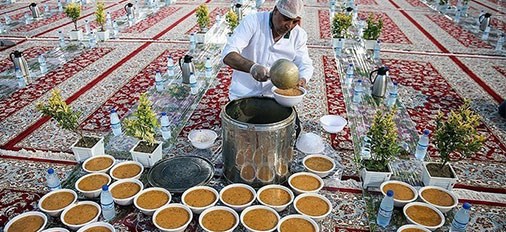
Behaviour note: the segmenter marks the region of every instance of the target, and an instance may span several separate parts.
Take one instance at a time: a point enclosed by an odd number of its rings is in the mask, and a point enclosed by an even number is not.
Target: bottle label
[[[121,124],[119,123],[113,123],[115,124],[111,124],[111,128],[113,129],[117,129],[121,128]]]
[[[101,207],[104,208],[109,209],[114,207],[114,201],[109,202],[111,203],[101,203]]]
[[[418,143],[417,149],[420,150],[426,150],[428,147],[428,145],[426,145]]]
[[[378,216],[379,215],[383,217],[390,218],[392,214],[393,210],[386,210],[382,208],[380,208],[378,212]]]
[[[465,231],[465,229],[467,225],[467,223],[462,223],[458,221],[455,219],[454,219],[451,225],[452,229],[456,229],[458,230]]]

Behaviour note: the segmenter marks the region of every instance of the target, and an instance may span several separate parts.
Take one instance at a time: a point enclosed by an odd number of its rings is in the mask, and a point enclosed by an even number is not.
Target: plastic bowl
[[[142,174],[144,170],[144,166],[140,163],[136,161],[126,161],[124,162],[118,163],[112,167],[111,171],[110,169],[110,173],[111,177],[115,180],[128,179],[139,179]],[[132,177],[128,178],[122,178],[118,177],[113,174],[114,172],[117,168],[128,164],[134,164],[140,167],[140,172],[136,175]]]
[[[142,182],[136,179],[123,179],[125,180],[120,180],[115,182],[109,186],[110,191],[113,191],[116,186],[123,183],[132,183],[137,184],[140,188],[140,189],[137,193],[130,197],[126,198],[115,198],[113,195],[113,199],[116,204],[124,206],[131,205],[133,201],[134,198],[143,190],[144,186]]]
[[[439,228],[444,225],[445,221],[445,218],[443,214],[435,207],[431,205],[425,203],[417,202],[411,202],[413,203],[408,203],[403,209],[403,213],[407,220],[411,223],[425,228],[431,230],[429,231],[433,231]],[[427,207],[431,209],[438,214],[439,217],[441,222],[438,225],[434,226],[427,226],[416,222],[407,215],[406,211],[411,207],[413,207],[414,206],[422,206]]]
[[[321,137],[315,133],[309,132],[310,133],[305,133],[301,134],[297,140],[296,144],[296,148],[300,151],[307,154],[311,154],[322,153],[325,149],[325,145]]]
[[[458,199],[456,195],[451,191],[447,190],[447,189],[435,186],[425,186],[427,187],[423,187],[418,191],[418,195],[422,201],[426,203],[435,207],[443,213],[446,213],[457,206],[458,204]],[[452,197],[454,203],[450,206],[442,206],[434,204],[425,199],[422,195],[423,192],[429,189],[436,189],[444,192],[448,194]]]
[[[43,223],[41,227],[36,231],[42,231],[46,226],[48,221],[47,217],[44,213],[35,211],[29,211],[16,216],[13,218],[8,222],[7,223],[3,229],[5,230],[3,231],[9,231],[9,230],[13,223],[20,219],[25,217],[28,216],[38,216],[42,218],[43,218]]]
[[[313,193],[305,193],[296,197],[294,201],[294,207],[297,212],[298,213],[306,216],[309,217],[317,222],[318,222],[324,219],[331,213],[332,209],[332,203],[325,197],[319,194]],[[314,216],[303,213],[297,206],[297,202],[303,198],[305,197],[316,197],[321,199],[326,202],[329,208],[327,212],[325,214],[318,216]]]
[[[203,229],[203,230],[208,232],[212,232],[214,231],[210,230],[203,225],[203,219],[205,216],[207,214],[213,211],[218,210],[224,210],[230,212],[235,218],[235,224],[229,229],[223,232],[231,232],[235,230],[235,229],[239,224],[240,219],[238,213],[232,209],[228,207],[222,206],[214,206],[205,210],[200,214],[199,219],[199,224]]]
[[[272,92],[275,100],[276,100],[276,102],[283,106],[288,107],[292,107],[296,105],[302,101],[304,97],[307,93],[307,90],[301,87],[299,87],[299,91],[300,89],[303,93],[302,95],[294,96],[289,96],[278,94],[275,90],[279,89],[278,88],[274,86],[271,89]]]
[[[38,204],[38,208],[45,213],[46,213],[51,216],[54,217],[58,216],[64,209],[73,204],[77,201],[78,196],[77,196],[76,192],[70,189],[61,189],[59,190],[55,190],[50,192],[46,194],[39,200]],[[74,200],[68,205],[60,209],[54,210],[48,210],[43,208],[42,206],[42,202],[50,196],[55,194],[58,193],[63,193],[61,192],[66,192],[70,193],[74,196]]]
[[[252,210],[258,209],[262,209],[267,210],[275,214],[277,218],[277,222],[279,222],[280,218],[279,214],[273,209],[269,207],[260,205],[257,205],[248,207],[244,210],[243,210],[240,216],[240,220],[242,224],[248,231],[257,232],[267,232],[274,231],[276,228],[278,223],[271,228],[267,230],[257,230],[250,227],[245,223],[244,218],[247,213]]]
[[[277,226],[277,231],[280,232],[285,232],[281,230],[281,225],[287,220],[296,218],[305,220],[311,223],[312,226],[313,224],[314,231],[319,232],[319,227],[317,223],[315,221],[308,217],[304,215],[296,214],[291,214],[293,215],[288,215],[280,219]]]
[[[95,227],[99,227],[97,226],[108,228],[110,232],[114,232],[116,231],[114,227],[110,224],[105,222],[96,222],[89,224],[81,228],[76,232],[84,232],[88,229]]]
[[[84,201],[80,202],[77,202],[77,203],[70,206],[65,209],[60,216],[60,219],[63,224],[68,227],[72,230],[77,230],[82,227],[93,222],[95,222],[97,221],[101,214],[101,209],[100,205],[94,202],[90,201]],[[91,205],[97,208],[98,212],[96,216],[89,221],[82,224],[76,225],[67,223],[65,220],[65,216],[69,211],[75,207],[81,205],[85,205],[83,204]]]
[[[90,173],[92,174],[88,174],[78,179],[76,183],[75,182],[75,187],[79,192],[83,193],[84,196],[88,198],[95,198],[99,197],[102,190],[102,186],[99,187],[101,188],[95,189],[97,190],[87,191],[81,190],[79,187],[79,183],[84,179],[87,177],[95,175],[99,175],[107,177],[108,179],[107,185],[109,185],[111,182],[111,177],[108,175],[104,173]]]
[[[340,116],[336,115],[326,115],[320,118],[320,123],[324,130],[330,133],[337,133],[343,130],[344,128],[347,124],[347,120]]]
[[[416,229],[421,230],[426,232],[430,232],[431,231],[423,227],[413,224],[407,224],[409,225],[400,226],[402,227],[398,228],[397,232],[403,232],[404,230],[411,229]]]
[[[230,184],[222,189],[220,192],[220,201],[225,205],[239,212],[240,212],[247,207],[251,205],[254,201],[256,197],[256,195],[255,188],[254,190],[251,186],[243,184]],[[224,201],[223,197],[223,193],[227,190],[234,187],[239,187],[244,188],[249,190],[253,195],[252,199],[248,202],[244,204],[240,205],[233,205]]]
[[[306,169],[311,172],[317,175],[322,178],[326,177],[327,176],[334,170],[336,166],[335,161],[331,158],[327,156],[319,154],[313,154],[315,155],[310,155],[306,156],[303,160],[303,164]],[[331,162],[332,164],[332,168],[326,171],[319,171],[312,169],[306,165],[306,161],[311,158],[320,158],[325,159]]]
[[[153,224],[161,231],[168,232],[180,232],[185,231],[185,230],[192,220],[193,219],[193,215],[191,210],[186,206],[181,204],[176,203],[172,203],[157,209],[153,215],[152,220]],[[156,221],[156,219],[158,215],[159,214],[166,209],[170,209],[168,208],[182,208],[188,212],[189,216],[189,220],[183,225],[177,228],[172,229],[168,229],[160,226]]]
[[[257,201],[261,204],[269,207],[277,211],[277,212],[281,212],[282,211],[293,202],[294,196],[293,192],[288,188],[284,186],[280,185],[276,185],[272,184],[273,185],[268,185],[263,187],[258,190],[257,195]],[[289,202],[285,204],[281,205],[274,205],[268,204],[261,200],[260,196],[263,191],[267,190],[269,189],[280,189],[285,191],[289,194],[290,198]]]
[[[418,191],[412,186],[404,182],[400,181],[390,180],[391,181],[387,181],[383,182],[380,186],[380,189],[384,197],[385,195],[386,197],[386,191],[384,190],[384,186],[388,184],[397,184],[402,185],[409,188],[412,192],[414,196],[413,197],[412,199],[406,200],[401,200],[395,199],[395,190],[394,193],[394,206],[397,207],[402,207],[411,202],[414,202],[418,197]]]
[[[168,195],[168,200],[166,204],[160,207],[160,208],[170,203],[172,199],[171,194],[169,191],[163,188],[157,187],[150,187],[152,188],[148,188],[141,191],[135,196],[133,201],[135,206],[136,207],[143,213],[148,216],[153,215],[153,213],[159,208],[151,209],[146,209],[139,206],[137,202],[140,196],[145,193],[152,191],[159,191],[163,192]]]
[[[109,171],[111,167],[113,167],[116,161],[114,157],[109,155],[99,155],[97,156],[93,156],[88,159],[84,162],[82,166],[83,170],[89,173],[107,173],[107,171]],[[86,168],[86,165],[91,161],[98,158],[107,158],[112,160],[112,164],[106,168],[101,170],[92,171]]]
[[[69,232],[69,230],[64,228],[58,227],[54,227],[56,228],[51,228],[41,231],[42,232]]]
[[[324,183],[322,179],[317,175],[312,173],[306,172],[298,172],[300,173],[296,173],[290,176],[288,180],[289,186],[293,189],[295,194],[298,195],[304,193],[317,193],[324,187]],[[317,189],[309,191],[300,189],[292,185],[292,179],[298,176],[303,176],[301,175],[306,175],[312,177],[313,177],[319,181],[320,185]]]
[[[219,195],[218,191],[211,187],[205,186],[196,186],[186,190],[182,195],[181,200],[183,204],[187,206],[191,209],[193,213],[198,214],[202,213],[205,210],[213,206],[217,203],[219,199]],[[186,195],[195,190],[207,190],[213,193],[215,197],[215,200],[210,204],[206,206],[201,207],[197,207],[189,205],[185,200]]]
[[[199,129],[197,130],[193,130],[188,134],[188,138],[193,146],[198,149],[207,149],[211,147],[214,143],[218,136],[216,132],[212,130],[206,129]]]

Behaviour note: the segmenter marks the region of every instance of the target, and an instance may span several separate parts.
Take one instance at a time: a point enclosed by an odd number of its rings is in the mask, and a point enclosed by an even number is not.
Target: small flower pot
[[[139,141],[130,151],[133,160],[138,162],[142,164],[145,167],[151,167],[158,161],[162,158],[162,143],[160,142],[156,142],[157,146],[153,152],[149,153],[135,151],[137,146],[143,141]]]
[[[363,188],[366,189],[369,187],[378,187],[384,182],[389,180],[392,175],[392,173],[390,165],[388,165],[389,171],[390,172],[385,172],[369,171],[363,167],[360,172],[361,179],[363,183]]]
[[[80,30],[74,31],[76,30],[73,30],[69,32],[70,41],[71,40],[76,40],[78,41],[83,40],[83,32]]]
[[[105,41],[109,40],[110,37],[109,32],[110,31],[107,30],[103,31],[99,31],[97,32],[97,36],[100,41]]]
[[[104,155],[105,153],[104,145],[104,141],[103,137],[100,137],[98,142],[93,145],[94,146],[88,148],[86,147],[80,147],[76,146],[78,143],[80,139],[77,140],[71,147],[71,149],[75,155],[76,161],[81,162],[91,157],[92,156],[100,155]],[[94,138],[99,138],[97,137],[91,137]],[[86,137],[90,137],[92,136],[88,136]]]
[[[436,177],[431,175],[428,170],[426,166],[428,164],[436,164],[433,162],[424,162],[422,166],[422,180],[425,186],[437,186],[451,191],[453,188],[458,179],[458,178],[453,168],[450,164],[447,164],[449,167],[454,177]]]
[[[376,40],[364,40],[364,46],[366,50],[373,50],[376,42]]]

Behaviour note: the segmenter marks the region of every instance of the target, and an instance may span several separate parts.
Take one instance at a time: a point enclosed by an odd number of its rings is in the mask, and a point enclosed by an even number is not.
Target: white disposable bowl
[[[321,137],[314,133],[310,132],[308,133],[302,133],[297,140],[296,144],[296,148],[300,151],[307,154],[311,154],[322,153],[325,149],[325,145]]]
[[[84,162],[82,166],[83,170],[89,173],[107,173],[107,171],[109,171],[111,167],[113,167],[116,161],[114,157],[109,155],[96,155],[98,156],[93,156],[89,158]],[[87,169],[86,166],[88,162],[97,158],[108,158],[112,160],[112,164],[108,167],[104,169],[96,171],[92,171]]]
[[[119,180],[124,179],[122,178],[120,178],[113,175],[114,171],[114,170],[123,165],[132,164],[134,164],[140,167],[140,172],[135,176],[130,178],[123,178],[125,179],[139,179],[144,170],[144,166],[140,163],[136,161],[126,161],[124,162],[118,163],[112,167],[111,171],[110,169],[110,174],[113,179],[115,180]]]
[[[193,219],[193,215],[190,209],[186,206],[182,204],[174,203],[172,203],[157,209],[153,215],[152,220],[153,223],[159,230],[167,232],[180,232],[185,231],[185,230],[192,220]],[[156,218],[160,212],[161,212],[165,209],[172,208],[177,208],[175,207],[184,209],[188,212],[189,216],[189,220],[182,226],[174,229],[168,229],[164,228],[157,224],[156,219]]]
[[[7,223],[4,228],[4,231],[9,231],[9,229],[15,221],[27,216],[38,216],[42,218],[43,218],[43,224],[39,230],[37,230],[37,232],[41,231],[46,227],[47,223],[48,220],[46,215],[44,213],[35,211],[29,211],[16,216],[13,218],[8,222]]]
[[[206,149],[211,147],[214,143],[218,136],[216,132],[212,130],[206,129],[195,129],[197,130],[193,130],[188,134],[188,138],[192,145],[198,149]]]
[[[191,209],[193,213],[198,214],[202,213],[205,210],[213,206],[218,202],[219,198],[219,194],[217,190],[211,187],[205,186],[194,186],[194,187],[187,189],[182,195],[181,200],[183,204],[187,206]],[[215,197],[215,200],[210,204],[206,206],[202,207],[195,207],[188,204],[185,200],[186,195],[192,191],[197,190],[198,190],[201,189],[207,190],[213,193]]]
[[[230,212],[235,218],[235,224],[229,230],[223,231],[226,232],[232,232],[239,224],[240,219],[238,213],[232,209],[228,207],[222,206],[214,206],[205,210],[200,214],[199,219],[199,224],[203,229],[205,231],[209,232],[213,232],[205,227],[202,222],[203,219],[206,214],[215,210],[224,210]]]
[[[296,105],[302,101],[304,97],[307,93],[307,90],[301,87],[297,87],[304,93],[302,95],[294,96],[287,96],[276,93],[275,90],[278,88],[274,86],[271,89],[272,92],[275,100],[276,100],[276,102],[283,106],[288,107],[292,107]]]
[[[64,210],[60,216],[60,219],[63,224],[68,227],[72,230],[77,230],[82,227],[93,222],[96,222],[100,216],[101,214],[101,209],[100,205],[94,202],[90,201],[81,201],[83,202],[78,202],[68,207]],[[76,225],[70,224],[66,222],[64,218],[65,218],[66,213],[73,208],[80,205],[84,205],[85,204],[92,205],[98,209],[98,212],[96,216],[89,221],[82,224]]]
[[[84,196],[88,198],[95,198],[99,197],[102,190],[102,186],[98,189],[90,191],[85,191],[80,189],[78,186],[81,181],[87,177],[95,175],[99,175],[107,177],[108,181],[107,184],[108,186],[111,182],[111,177],[108,175],[104,173],[90,173],[92,174],[88,174],[78,179],[75,184],[75,188],[80,192],[83,193]]]
[[[38,204],[38,208],[45,213],[46,213],[51,216],[54,217],[58,216],[64,209],[73,204],[77,201],[78,196],[77,196],[76,192],[70,189],[59,189],[61,190],[56,190],[49,192],[42,197],[39,201]],[[70,193],[74,196],[74,200],[68,205],[60,209],[56,210],[48,210],[43,208],[42,206],[42,202],[48,197],[57,193],[61,193],[62,192],[66,192]]]
[[[410,229],[417,229],[422,230],[426,232],[430,232],[431,231],[423,227],[413,224],[407,224],[409,225],[400,226],[402,227],[398,228],[397,232],[403,232],[403,230]]]
[[[293,189],[295,194],[298,195],[304,193],[317,193],[324,187],[324,183],[322,179],[317,175],[313,173],[307,172],[301,172],[293,174],[289,177],[288,182],[289,186]],[[310,176],[315,178],[320,182],[320,186],[317,189],[310,191],[303,190],[296,187],[292,185],[291,180],[296,177],[301,175],[305,175]]]
[[[323,178],[327,176],[334,170],[336,165],[334,160],[331,158],[327,156],[319,154],[315,154],[311,155],[307,155],[303,160],[303,164],[306,169],[311,172],[317,175],[322,178]],[[305,162],[307,162],[305,161],[311,158],[322,158],[327,160],[331,162],[332,163],[332,167],[330,170],[326,171],[320,171],[314,170],[308,167]]]
[[[401,200],[395,199],[395,191],[394,194],[394,206],[397,207],[402,207],[411,202],[413,202],[417,199],[418,195],[418,191],[412,186],[411,185],[401,181],[389,180],[391,181],[387,181],[383,182],[380,186],[380,189],[383,195],[386,196],[386,193],[383,188],[386,185],[390,183],[399,184],[408,187],[412,192],[414,196],[412,199],[406,200]]]
[[[451,191],[447,190],[447,189],[436,186],[426,186],[419,189],[418,194],[419,198],[424,202],[435,207],[443,213],[446,213],[458,205],[458,199],[456,195]],[[428,189],[435,189],[440,190],[448,194],[452,197],[454,204],[450,206],[442,206],[434,204],[426,200],[422,195],[423,191],[427,190]]]
[[[231,184],[223,188],[220,192],[220,201],[225,205],[232,208],[237,211],[240,212],[247,207],[251,205],[254,201],[256,197],[256,193],[255,189],[248,185],[242,184],[236,183],[238,184]],[[233,205],[228,203],[223,200],[223,193],[228,189],[232,188],[233,187],[240,187],[248,189],[253,195],[252,200],[245,204],[241,205]]]
[[[116,231],[114,227],[110,224],[106,222],[94,222],[80,228],[77,232],[83,232],[90,228],[97,226],[105,227],[111,231],[111,232],[115,232]]]
[[[257,195],[257,201],[263,205],[267,206],[272,208],[278,212],[280,212],[282,211],[293,202],[294,196],[293,192],[288,188],[284,186],[280,185],[276,185],[272,184],[273,185],[268,185],[263,187],[258,190]],[[277,189],[281,189],[287,192],[290,196],[290,201],[287,203],[283,205],[279,205],[277,206],[268,204],[264,202],[260,199],[260,196],[262,192],[268,189],[273,189],[273,188]]]
[[[294,201],[294,207],[298,213],[306,216],[309,217],[317,222],[322,220],[331,213],[332,209],[332,203],[325,197],[319,194],[313,193],[305,193],[296,197]],[[318,216],[314,216],[308,215],[302,212],[297,206],[297,202],[301,199],[305,197],[311,197],[309,196],[316,197],[317,197],[323,200],[327,203],[329,207],[328,212],[325,213],[325,214]]]
[[[144,188],[144,186],[142,182],[137,179],[123,179],[125,180],[120,180],[115,182],[109,186],[109,190],[111,191],[118,185],[124,183],[133,183],[137,184],[140,188],[139,192],[138,192],[134,195],[130,197],[121,199],[113,197],[114,202],[119,205],[125,206],[130,205],[132,204],[133,200]]]
[[[258,209],[262,209],[267,210],[275,214],[279,223],[280,218],[279,214],[273,209],[269,207],[260,205],[256,205],[254,206],[250,206],[243,210],[240,216],[240,219],[242,224],[248,231],[255,232],[267,232],[273,231],[276,229],[276,225],[272,228],[268,230],[256,230],[251,228],[244,222],[244,218],[247,213],[252,210]]]
[[[347,120],[340,116],[336,115],[326,115],[320,118],[320,123],[324,130],[330,133],[337,133],[343,130],[344,128],[347,124]]]
[[[319,227],[317,223],[315,221],[308,217],[304,215],[296,214],[291,214],[293,215],[288,215],[280,219],[277,226],[277,231],[282,232],[280,226],[281,228],[282,223],[289,219],[296,218],[303,219],[311,223],[313,226],[316,232],[319,232]]]
[[[153,213],[159,208],[153,209],[146,209],[139,206],[137,202],[138,198],[143,194],[150,191],[160,191],[166,193],[168,197],[168,200],[166,204],[164,205],[170,204],[172,197],[171,198],[171,193],[167,190],[163,188],[157,187],[150,187],[139,192],[135,197],[133,201],[135,206],[136,207],[143,213],[146,215],[153,215]]]
[[[51,228],[41,231],[42,232],[68,232],[70,231],[64,228],[58,227],[55,228]]]
[[[444,225],[445,221],[445,218],[443,214],[435,207],[431,205],[425,203],[417,202],[411,202],[413,203],[408,203],[403,209],[403,213],[406,218],[410,223],[421,226],[432,231],[433,231],[439,228]],[[410,207],[415,206],[415,205],[424,206],[430,208],[436,212],[439,216],[441,221],[440,224],[439,224],[435,226],[428,226],[420,224],[416,222],[409,217],[406,212]]]

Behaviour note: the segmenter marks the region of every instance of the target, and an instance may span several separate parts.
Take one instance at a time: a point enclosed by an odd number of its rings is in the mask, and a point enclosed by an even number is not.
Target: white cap
[[[285,16],[294,19],[298,17],[302,18],[303,12],[303,8],[304,4],[302,0],[278,0],[276,6],[279,12]]]

